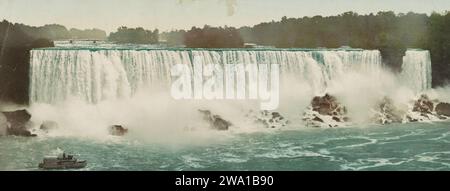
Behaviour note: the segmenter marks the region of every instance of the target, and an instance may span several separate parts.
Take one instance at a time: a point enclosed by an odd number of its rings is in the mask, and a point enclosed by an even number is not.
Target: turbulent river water
[[[87,160],[88,164],[87,168],[81,170],[267,170],[271,171],[276,170],[450,170],[450,137],[450,122],[437,122],[435,123],[419,123],[378,126],[354,127],[331,129],[298,129],[241,133],[219,132],[185,132],[184,139],[167,143],[155,143],[150,140],[144,141],[138,141],[131,135],[126,138],[118,138],[110,137],[102,140],[89,138],[73,137],[42,137],[33,139],[13,137],[1,138],[0,143],[1,158],[0,163],[0,170],[38,170],[37,165],[44,156],[53,151],[58,147],[72,153],[77,153],[76,157]]]

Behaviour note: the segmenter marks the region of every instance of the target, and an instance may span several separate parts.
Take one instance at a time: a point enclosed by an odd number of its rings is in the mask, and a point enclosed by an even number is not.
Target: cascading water
[[[402,72],[401,76],[403,81],[411,88],[416,91],[420,92],[431,88],[432,82],[432,77],[431,62],[430,55],[429,51],[413,50],[408,50],[406,54],[403,59]]]
[[[31,70],[30,95],[31,103],[52,103],[65,100],[70,97],[75,97],[90,103],[97,103],[104,100],[131,97],[139,90],[156,86],[167,86],[171,83],[170,68],[175,64],[187,64],[191,67],[194,56],[203,59],[203,63],[214,64],[231,64],[235,63],[252,64],[281,64],[281,75],[292,75],[302,81],[306,81],[311,87],[315,94],[324,93],[329,85],[335,79],[346,74],[350,71],[369,71],[373,73],[380,73],[383,69],[380,53],[374,50],[316,50],[312,51],[292,50],[163,50],[110,50],[106,49],[100,50],[74,49],[38,49],[31,52]],[[408,51],[405,57],[404,69],[406,81],[410,81],[419,91],[428,88],[431,81],[429,71],[430,65],[427,51]]]

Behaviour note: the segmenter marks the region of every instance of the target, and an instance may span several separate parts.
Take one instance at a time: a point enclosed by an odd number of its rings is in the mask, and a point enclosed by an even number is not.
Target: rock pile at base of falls
[[[444,120],[450,117],[450,104],[436,100],[431,100],[427,95],[423,94],[416,100],[411,101],[411,106],[407,109],[402,110],[397,107],[390,98],[386,97],[381,100],[376,106],[373,110],[375,114],[371,121],[380,124],[401,123],[412,122],[429,121]]]
[[[5,135],[19,136],[30,137],[34,137],[38,135],[31,133],[31,131],[29,130],[31,115],[27,110],[16,110],[18,111],[5,112],[1,112],[0,114],[2,119],[2,123],[0,129],[3,129],[0,133],[3,131],[4,136]]]
[[[286,126],[289,122],[287,119],[278,112],[267,111],[265,110],[257,112],[250,110],[246,115],[246,117],[251,119],[253,122],[266,128],[280,128]]]
[[[337,98],[329,94],[325,94],[324,96],[317,96],[312,99],[311,104],[307,109],[303,115],[303,121],[305,121],[307,126],[322,127],[335,127],[344,126],[346,122],[349,122],[349,118],[347,115],[347,110],[345,106],[338,102]]]
[[[427,95],[423,94],[420,98],[414,101],[413,106],[411,111],[409,111],[406,117],[408,122],[426,121],[431,120],[433,121],[438,120],[444,120],[450,117],[449,115],[443,115],[446,113],[444,112],[445,108],[450,109],[449,107],[444,107],[449,103],[441,102],[438,100],[431,100]]]
[[[228,130],[231,125],[232,127],[232,123],[222,118],[221,116],[212,114],[213,113],[209,110],[198,110],[203,116],[203,120],[208,123],[210,128],[215,130],[224,131]]]

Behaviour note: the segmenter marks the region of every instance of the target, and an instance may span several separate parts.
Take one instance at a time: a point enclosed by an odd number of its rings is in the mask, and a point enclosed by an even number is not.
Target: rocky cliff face
[[[390,68],[391,68],[391,70],[398,73],[398,72],[402,72],[401,71],[403,60],[403,56],[404,58],[407,49],[404,47],[380,47],[378,48],[381,54],[384,64]]]
[[[2,119],[6,119],[7,120],[2,120],[2,124],[0,124],[4,127],[0,127],[0,129],[4,129],[4,135],[22,136],[27,137],[35,137],[36,135],[31,133],[30,128],[30,124],[31,114],[27,113],[29,112],[25,110],[16,110],[18,111],[5,112],[1,112],[0,114]]]
[[[0,23],[0,81],[2,84],[0,87],[0,100],[6,102],[12,102],[18,104],[28,104],[29,70],[30,50],[34,48],[53,47],[54,45],[52,41],[44,39],[36,39],[27,35],[17,26],[5,21],[1,22]]]

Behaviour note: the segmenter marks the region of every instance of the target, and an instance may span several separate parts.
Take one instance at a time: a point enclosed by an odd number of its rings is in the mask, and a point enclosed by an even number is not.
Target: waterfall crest
[[[100,50],[78,49],[37,49],[31,51],[30,75],[30,103],[53,103],[66,100],[70,97],[75,97],[90,103],[96,103],[105,100],[131,97],[140,90],[155,86],[166,87],[170,85],[171,81],[170,68],[175,64],[187,64],[192,67],[193,57],[200,57],[205,64],[280,64],[281,76],[288,74],[292,75],[301,80],[307,81],[316,94],[325,92],[329,84],[335,79],[351,70],[369,71],[373,73],[377,73],[383,70],[381,55],[378,50],[316,50],[312,51],[294,50],[184,50],[126,50],[106,49]],[[402,79],[409,84],[412,89],[419,91],[425,90],[431,87],[431,64],[428,51],[409,50],[406,54],[403,65]]]

